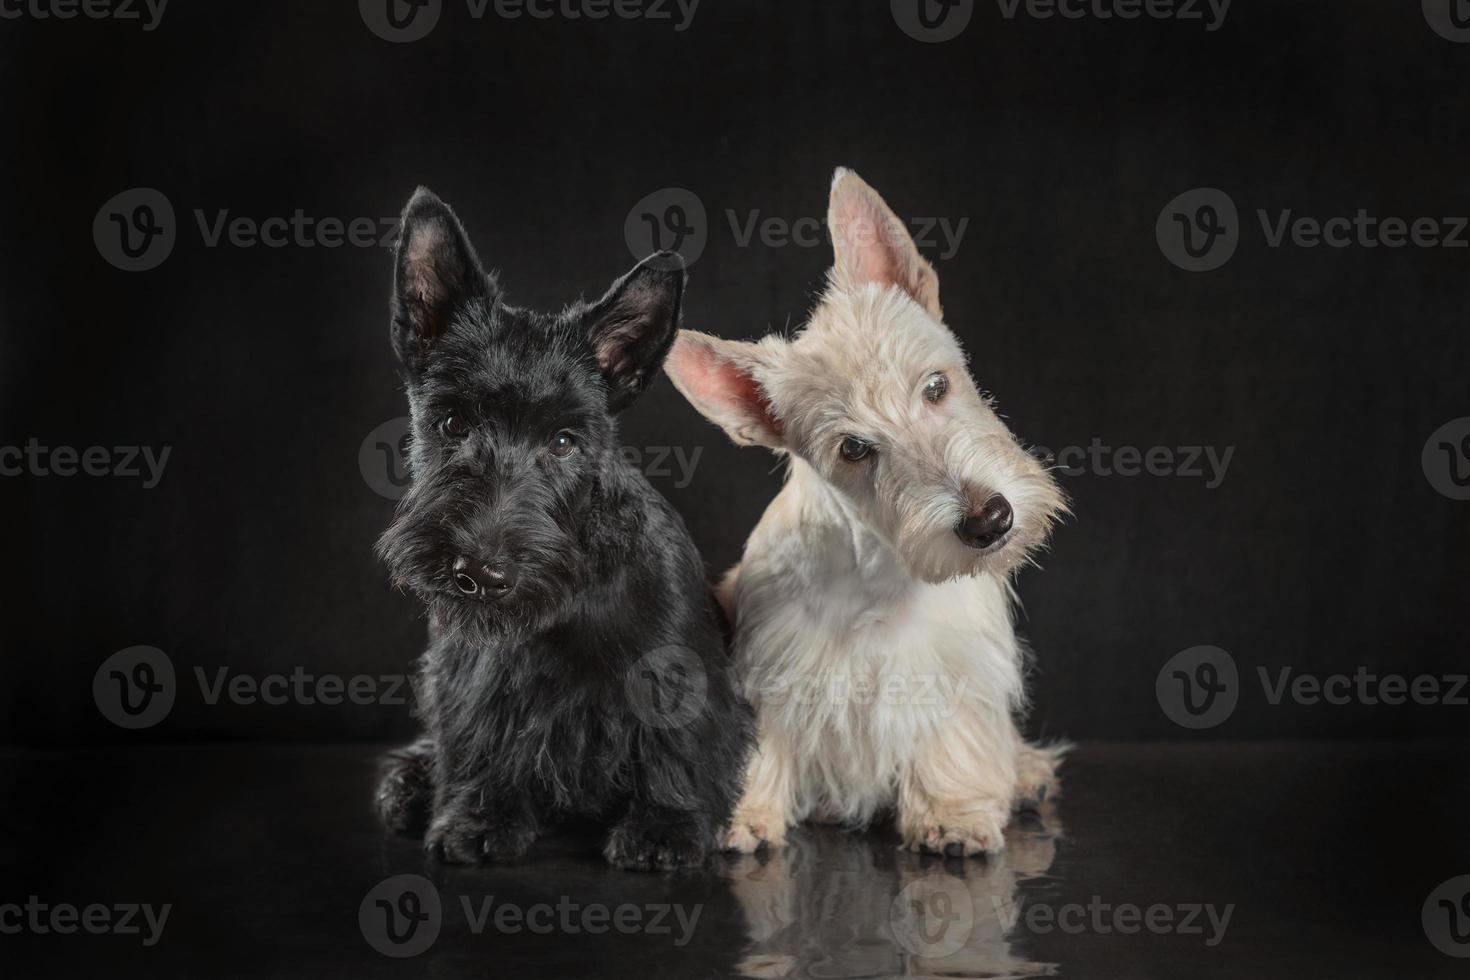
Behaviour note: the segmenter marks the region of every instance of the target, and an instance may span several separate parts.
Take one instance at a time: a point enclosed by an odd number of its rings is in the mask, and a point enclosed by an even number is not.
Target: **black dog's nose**
[[[997,494],[990,497],[979,510],[963,519],[956,528],[956,533],[961,540],[970,547],[981,549],[989,547],[999,540],[1012,528],[1014,516],[1011,506],[1003,496]]]
[[[515,581],[513,574],[502,566],[473,561],[462,556],[455,560],[452,570],[456,587],[466,595],[478,595],[488,598],[499,598],[509,593],[513,588]]]

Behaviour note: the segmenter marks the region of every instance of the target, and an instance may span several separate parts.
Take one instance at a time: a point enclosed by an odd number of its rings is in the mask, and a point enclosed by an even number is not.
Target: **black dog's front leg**
[[[484,780],[453,784],[442,788],[436,800],[433,817],[425,841],[429,853],[439,860],[451,864],[505,863],[520,859],[539,835],[539,821],[535,807],[529,795],[518,789]]]
[[[422,738],[413,744],[390,752],[381,760],[375,801],[381,820],[391,831],[406,836],[421,837],[428,826],[434,796],[434,770],[437,747],[431,738]]]
[[[611,864],[623,870],[668,870],[701,865],[709,852],[713,834],[701,814],[634,800],[625,815],[611,831],[604,848],[604,855]]]

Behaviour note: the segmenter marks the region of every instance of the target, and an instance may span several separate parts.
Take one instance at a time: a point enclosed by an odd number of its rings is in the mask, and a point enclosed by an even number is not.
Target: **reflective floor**
[[[891,835],[808,828],[783,853],[717,860],[707,871],[643,876],[615,872],[600,862],[596,836],[576,827],[538,844],[531,860],[516,867],[467,870],[427,866],[414,842],[382,837],[368,806],[375,750],[360,747],[293,749],[234,746],[1,755],[0,976],[293,977],[1031,977],[1466,977],[1470,954],[1470,902],[1452,879],[1470,873],[1465,746],[1417,743],[1249,744],[1084,746],[1068,761],[1064,797],[1012,825],[1005,854],[988,861],[924,857],[900,851]]]

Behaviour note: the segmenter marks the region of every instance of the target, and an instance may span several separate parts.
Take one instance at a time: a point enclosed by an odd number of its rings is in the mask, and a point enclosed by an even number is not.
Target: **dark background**
[[[155,32],[114,21],[0,20],[0,445],[173,447],[159,487],[111,478],[0,478],[5,534],[0,742],[26,744],[173,739],[381,740],[412,730],[404,707],[206,706],[192,672],[387,674],[408,670],[424,635],[416,603],[392,592],[370,549],[393,509],[358,472],[364,437],[405,409],[386,335],[390,256],[380,248],[206,248],[193,215],[391,217],[421,182],[451,201],[516,300],[545,308],[597,293],[634,262],[623,229],[633,204],[664,187],[690,188],[708,210],[708,245],[691,269],[687,325],[739,338],[801,322],[829,262],[828,248],[737,246],[725,211],[795,219],[823,215],[831,169],[853,166],[903,215],[970,219],[957,255],[938,262],[948,319],[1019,435],[1039,445],[1236,446],[1226,480],[1064,476],[1076,515],[1019,585],[1038,661],[1033,728],[1081,739],[1463,734],[1469,708],[1268,705],[1254,671],[1463,673],[1470,506],[1436,493],[1419,464],[1429,433],[1470,411],[1467,249],[1268,248],[1253,212],[1433,217],[1470,214],[1466,174],[1470,48],[1436,36],[1414,2],[1235,3],[1218,32],[1198,22],[1005,19],[986,1],[959,39],[924,45],[901,32],[886,3],[704,0],[687,32],[667,21],[475,20],[454,0],[426,40],[393,45],[369,32],[353,2],[172,2]],[[692,485],[653,478],[684,515],[714,574],[729,565],[781,479],[769,454],[733,448],[662,380],[625,418],[627,444],[703,449]],[[92,674],[110,653],[138,643],[166,650],[180,674],[180,699],[166,722],[142,734],[113,729],[92,704]],[[1169,656],[1202,643],[1229,649],[1247,682],[1235,716],[1209,733],[1184,732],[1159,711],[1153,681]],[[1169,264],[1155,240],[1155,218],[1172,197],[1201,185],[1229,192],[1246,222],[1238,252],[1221,270],[1193,275]],[[158,269],[123,273],[101,258],[90,230],[103,201],[138,185],[162,190],[177,211],[178,245]]]

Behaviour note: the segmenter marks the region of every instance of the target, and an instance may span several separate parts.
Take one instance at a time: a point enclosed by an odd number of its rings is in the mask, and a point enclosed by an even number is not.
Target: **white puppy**
[[[800,334],[742,344],[684,330],[669,356],[665,369],[692,404],[739,443],[765,446],[789,457],[788,480],[747,541],[742,562],[724,581],[721,597],[736,623],[735,656],[757,714],[760,740],[725,844],[742,851],[783,843],[787,828],[806,818],[859,825],[894,810],[904,843],[912,848],[968,855],[998,851],[1013,807],[1054,789],[1059,749],[1026,745],[1014,720],[1023,703],[1024,647],[1013,630],[1011,575],[1044,541],[1066,502],[1048,470],[1022,448],[973,384],[960,345],[943,323],[937,274],[880,196],[851,171],[837,171],[828,212],[836,259],[828,288]]]

